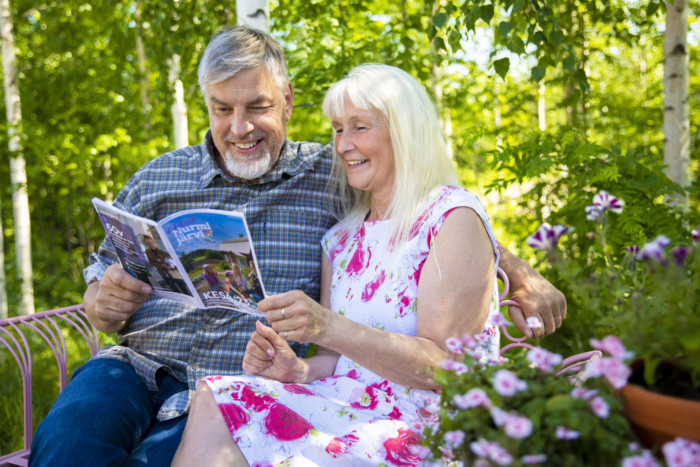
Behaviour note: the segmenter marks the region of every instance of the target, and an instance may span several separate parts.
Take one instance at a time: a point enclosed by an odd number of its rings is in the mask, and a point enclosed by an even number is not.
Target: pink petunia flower
[[[600,418],[607,418],[609,415],[609,406],[605,400],[602,397],[598,396],[590,400],[589,405],[594,414]]]
[[[502,369],[496,372],[494,376],[494,388],[500,395],[508,397],[513,395],[519,391],[523,391],[527,389],[527,383],[521,380],[513,373],[508,370]]]
[[[562,361],[562,356],[548,351],[542,348],[536,347],[537,348],[531,349],[527,352],[526,357],[534,366],[544,371],[552,371],[555,366],[559,365]]]
[[[580,437],[580,433],[577,431],[569,429],[563,426],[558,426],[556,429],[555,435],[557,439],[567,440],[571,440],[576,439]]]
[[[700,457],[700,444],[684,438],[678,437],[671,441],[666,443],[662,446],[662,450],[664,457],[669,467],[694,467],[699,465]]]
[[[463,410],[480,406],[486,406],[490,405],[490,401],[486,393],[481,388],[473,388],[463,395],[455,395],[453,398],[453,403],[459,408]]]
[[[521,457],[521,461],[524,465],[543,464],[547,461],[547,455],[543,454],[533,454],[531,455],[526,455]]]
[[[453,337],[449,337],[451,338],[446,339],[445,343],[448,349],[451,353],[458,354],[463,354],[465,349],[463,342],[459,339]]]
[[[533,428],[531,420],[526,417],[515,415],[509,415],[506,419],[504,426],[504,431],[506,435],[512,438],[519,439],[527,438],[532,434]]]
[[[633,352],[627,351],[621,341],[615,336],[610,335],[600,340],[594,339],[590,339],[591,346],[597,350],[607,352],[613,358],[617,360],[623,361],[634,356]]]
[[[454,448],[459,448],[462,444],[466,436],[464,432],[460,430],[453,431],[449,431],[445,433],[444,438],[445,442],[449,447]]]

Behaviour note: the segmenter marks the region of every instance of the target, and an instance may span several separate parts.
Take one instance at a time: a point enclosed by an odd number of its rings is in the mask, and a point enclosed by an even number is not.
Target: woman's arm
[[[457,208],[448,216],[435,238],[430,252],[422,269],[418,291],[417,316],[417,337],[410,336],[373,329],[354,322],[321,306],[298,290],[268,298],[265,306],[273,328],[283,335],[288,330],[290,339],[306,342],[312,342],[345,356],[392,382],[419,388],[439,388],[431,377],[435,366],[449,355],[444,342],[449,337],[458,337],[466,333],[471,335],[481,333],[487,316],[494,284],[494,254],[489,237],[478,215],[470,208]],[[284,306],[286,319],[281,319],[281,310]]]

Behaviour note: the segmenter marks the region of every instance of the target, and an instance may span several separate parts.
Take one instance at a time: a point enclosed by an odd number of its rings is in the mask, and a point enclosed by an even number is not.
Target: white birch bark
[[[270,16],[269,9],[269,0],[236,0],[237,24],[240,25],[245,25],[265,32],[269,32],[269,20]]]
[[[22,119],[21,114],[20,99],[17,80],[17,71],[11,13],[9,0],[0,0],[0,31],[2,38],[2,54],[6,111],[8,126],[11,182],[12,184],[17,268],[21,285],[21,296],[20,313],[25,314],[34,313],[31,254],[30,221],[27,191],[27,180],[24,159],[18,129]]]
[[[4,267],[5,263],[4,252],[4,237],[2,225],[2,216],[0,212],[0,320],[8,318],[8,307],[6,279],[5,271]],[[0,204],[0,210],[1,212],[1,202]]]
[[[184,90],[182,81],[179,79],[180,69],[180,55],[174,54],[170,60],[169,80],[174,97],[171,109],[173,121],[175,149],[183,148],[189,145],[188,140],[188,130],[187,109],[184,98]]]
[[[671,180],[682,186],[688,186],[689,182],[689,104],[688,100],[689,80],[689,55],[687,39],[688,23],[688,0],[671,0],[667,2],[666,27],[663,44],[664,56],[664,162],[666,166],[665,172]]]

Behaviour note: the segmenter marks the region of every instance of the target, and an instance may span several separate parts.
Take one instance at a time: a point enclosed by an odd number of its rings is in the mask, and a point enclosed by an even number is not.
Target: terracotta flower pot
[[[700,442],[700,401],[693,400],[663,395],[643,388],[634,384],[628,384],[621,390],[624,401],[624,411],[641,442],[647,448],[658,446],[677,437],[682,437]]]

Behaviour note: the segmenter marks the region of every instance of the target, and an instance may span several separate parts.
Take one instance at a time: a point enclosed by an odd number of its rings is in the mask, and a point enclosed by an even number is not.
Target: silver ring
[[[285,308],[283,307],[281,311],[282,317],[282,319],[286,319],[285,312]]]
[[[287,340],[288,335],[288,331],[286,331],[285,330],[284,335],[285,340]]]

